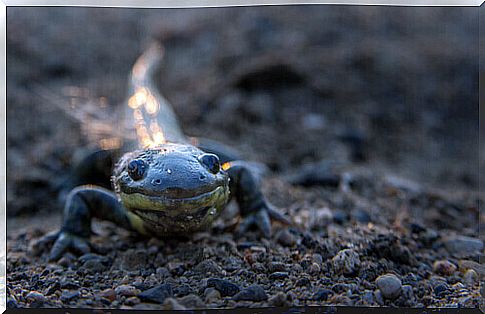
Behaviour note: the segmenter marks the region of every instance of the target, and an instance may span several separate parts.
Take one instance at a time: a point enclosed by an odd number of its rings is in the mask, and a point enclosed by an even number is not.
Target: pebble
[[[163,304],[163,309],[166,310],[182,310],[180,311],[186,310],[186,307],[182,305],[175,299],[171,297],[167,298],[166,298]]]
[[[226,296],[232,296],[239,292],[241,290],[239,286],[229,281],[222,279],[215,278],[211,278],[207,280],[207,287],[214,287],[216,290],[220,292],[221,296],[225,297]]]
[[[31,302],[35,303],[39,306],[43,305],[46,301],[46,297],[41,293],[36,291],[31,291],[26,295],[26,299]]]
[[[472,269],[468,269],[463,276],[464,280],[467,285],[472,286],[478,281],[478,274]]]
[[[68,252],[69,253],[64,254],[58,262],[58,264],[64,267],[68,267],[73,265],[76,259],[76,257],[72,254]]]
[[[147,263],[148,255],[147,257],[147,252],[144,250],[138,250],[128,249],[122,256],[119,266],[121,270],[130,271],[137,271],[144,268],[142,267]]]
[[[326,227],[332,223],[333,221],[333,214],[331,210],[327,207],[323,207],[321,208],[312,210],[311,213],[311,218],[308,225],[308,228],[314,230],[319,230]]]
[[[147,301],[157,303],[164,304],[165,299],[166,299],[173,296],[173,292],[172,287],[170,284],[162,284],[160,285],[144,291],[139,294],[138,293],[138,298],[143,301]]]
[[[282,292],[278,292],[277,294],[271,297],[268,301],[270,305],[277,307],[285,307],[290,305],[287,299],[287,295],[286,294]]]
[[[192,294],[191,294],[178,299],[179,303],[183,305],[186,308],[194,309],[197,308],[204,308],[206,307],[204,302],[196,295]]]
[[[285,264],[280,262],[270,262],[268,266],[268,270],[271,272],[283,272],[287,270],[287,268]]]
[[[205,302],[208,303],[212,303],[220,299],[221,299],[221,295],[219,291],[214,288],[206,288],[204,291]]]
[[[450,288],[449,288],[448,284],[444,283],[440,283],[435,286],[433,290],[435,295],[438,297],[441,297],[447,294],[448,294]]]
[[[412,286],[408,285],[403,285],[402,288],[402,294],[406,300],[414,300],[414,295]]]
[[[351,218],[355,221],[361,223],[367,223],[371,222],[371,218],[368,212],[362,209],[357,209],[351,212]]]
[[[194,271],[195,271],[202,274],[221,274],[223,270],[222,269],[215,261],[211,260],[204,260],[198,264],[194,267]]]
[[[115,290],[111,289],[106,289],[102,291],[101,291],[99,295],[104,298],[108,299],[111,303],[112,302],[116,299],[116,294]]]
[[[326,289],[319,289],[313,296],[313,300],[318,301],[327,301],[329,296],[333,294],[334,293],[330,290]]]
[[[124,304],[132,306],[140,303],[141,302],[139,298],[135,296],[127,298],[124,302]]]
[[[338,252],[337,255],[332,258],[332,264],[334,268],[336,273],[342,273],[345,275],[351,275],[355,273],[359,269],[360,265],[360,261],[358,253],[351,249],[345,249]]]
[[[483,250],[484,246],[482,241],[480,239],[464,236],[458,235],[456,236],[449,237],[444,240],[444,244],[446,248],[451,254],[464,255],[469,255]]]
[[[447,260],[442,260],[438,261],[435,261],[433,265],[433,271],[438,274],[446,276],[450,276],[451,275],[456,271],[457,267],[452,263]]]
[[[381,292],[383,297],[389,299],[394,299],[400,295],[402,288],[402,283],[401,281],[396,275],[392,274],[387,274],[385,275],[380,276],[376,279],[376,283],[379,290]]]
[[[294,235],[287,230],[285,229],[278,231],[275,236],[276,241],[283,246],[287,247],[291,247],[295,245],[296,244],[296,240]]]
[[[270,273],[269,278],[271,280],[283,280],[287,278],[289,276],[287,272],[275,272],[271,274]]]
[[[116,294],[121,296],[130,297],[138,295],[140,292],[140,290],[139,290],[133,286],[129,285],[121,285],[115,288],[115,290]]]
[[[233,298],[236,301],[251,301],[258,302],[263,301],[268,299],[268,297],[262,287],[258,285],[253,285],[236,294]]]
[[[314,275],[318,275],[320,273],[321,269],[321,268],[318,264],[314,262],[315,263],[312,263],[308,269],[309,274]]]
[[[295,285],[298,286],[311,286],[311,282],[310,279],[309,279],[305,277],[301,278],[300,278],[296,281]]]
[[[347,213],[339,209],[337,209],[333,211],[333,219],[336,224],[340,224],[341,225],[348,221],[349,217]]]
[[[60,300],[63,302],[69,302],[80,297],[81,295],[79,291],[69,292],[71,291],[65,290],[61,293]]]
[[[362,295],[362,300],[364,303],[364,305],[372,305],[374,302],[374,295],[373,291],[367,290],[365,290],[363,297]]]

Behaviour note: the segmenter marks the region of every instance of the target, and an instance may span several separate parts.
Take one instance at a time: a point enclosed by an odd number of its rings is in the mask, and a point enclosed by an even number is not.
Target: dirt
[[[89,8],[8,8],[7,15],[7,216],[7,306],[12,307],[73,307],[166,309],[322,305],[428,307],[476,307],[481,304],[480,282],[485,273],[481,264],[484,237],[478,231],[484,220],[478,209],[484,199],[479,178],[478,117],[478,9],[328,6],[256,7],[164,10]],[[63,98],[46,98],[40,91],[61,95],[68,87],[98,101],[107,113],[118,111],[125,103],[128,74],[135,59],[152,39],[163,41],[166,50],[165,65],[156,78],[162,94],[172,103],[186,134],[216,139],[239,150],[246,159],[266,163],[271,173],[263,179],[264,195],[292,219],[294,227],[273,224],[273,237],[264,240],[256,230],[239,239],[232,233],[238,222],[237,206],[232,203],[211,230],[182,239],[145,239],[104,221],[94,222],[93,253],[81,256],[68,253],[57,263],[48,263],[47,252],[33,250],[40,236],[59,228],[62,209],[57,204],[56,185],[89,141],[81,125],[70,112]]]

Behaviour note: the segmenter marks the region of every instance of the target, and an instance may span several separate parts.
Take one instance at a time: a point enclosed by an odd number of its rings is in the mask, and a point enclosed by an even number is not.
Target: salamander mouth
[[[137,210],[158,211],[162,211],[166,213],[170,216],[182,213],[190,214],[205,207],[212,207],[216,203],[227,200],[228,196],[228,186],[219,186],[211,191],[189,197],[172,197],[147,195],[140,193],[129,193],[121,192],[120,195],[121,201],[127,209]]]

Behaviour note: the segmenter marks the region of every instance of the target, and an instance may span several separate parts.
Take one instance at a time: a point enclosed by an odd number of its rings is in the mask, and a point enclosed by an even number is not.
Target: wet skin
[[[243,234],[252,226],[256,226],[266,238],[271,235],[271,218],[289,225],[289,220],[268,202],[263,196],[257,175],[249,164],[241,160],[233,150],[215,141],[192,138],[192,142],[180,133],[174,119],[164,121],[162,115],[160,123],[168,134],[174,133],[173,140],[148,149],[136,149],[123,153],[124,148],[98,151],[89,155],[73,168],[72,172],[64,183],[60,195],[65,204],[61,230],[44,237],[43,243],[54,241],[50,254],[50,260],[58,260],[68,249],[87,254],[90,250],[89,238],[91,233],[91,221],[93,217],[114,222],[118,226],[149,236],[164,237],[175,235],[189,236],[195,232],[209,228],[231,198],[237,201],[242,219],[237,233]],[[107,189],[110,183],[114,191]],[[109,168],[113,169],[109,178]]]

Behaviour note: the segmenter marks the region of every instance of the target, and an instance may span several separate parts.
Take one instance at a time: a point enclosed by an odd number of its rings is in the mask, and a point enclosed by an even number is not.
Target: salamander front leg
[[[223,165],[230,177],[230,185],[231,195],[236,198],[243,221],[239,227],[238,234],[244,234],[251,226],[255,225],[262,232],[265,237],[271,237],[271,219],[290,225],[292,223],[270,203],[265,198],[261,191],[260,182],[249,166],[245,163],[241,161],[235,161]]]
[[[55,242],[50,252],[49,259],[53,261],[58,260],[69,248],[84,254],[90,251],[89,239],[91,232],[91,221],[93,217],[113,222],[117,225],[130,230],[136,228],[136,221],[130,214],[120,203],[113,192],[100,187],[87,185],[78,187],[72,190],[67,197],[64,212],[62,227],[55,237]]]

